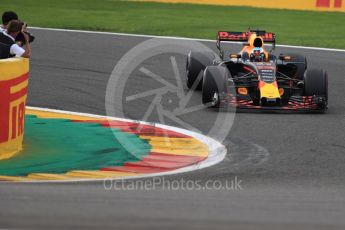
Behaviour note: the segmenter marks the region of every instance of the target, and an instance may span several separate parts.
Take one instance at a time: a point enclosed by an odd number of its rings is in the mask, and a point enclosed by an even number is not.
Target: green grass
[[[244,31],[249,27],[269,30],[276,33],[279,44],[283,44],[339,48],[345,48],[345,13],[336,13],[282,10],[260,9],[245,7],[233,7],[181,4],[142,3],[111,0],[7,0],[1,0],[0,11],[11,10],[17,11],[21,19],[26,21],[32,26],[75,29],[119,32],[158,35],[164,35],[214,39],[218,30]]]

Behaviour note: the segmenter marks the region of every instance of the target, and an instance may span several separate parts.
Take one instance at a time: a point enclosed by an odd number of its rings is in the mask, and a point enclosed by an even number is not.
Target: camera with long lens
[[[16,43],[22,45],[20,46],[26,45],[26,41],[27,42],[25,38],[23,33],[24,33],[28,36],[29,40],[28,38],[29,43],[31,43],[35,40],[35,36],[31,33],[27,31],[26,31],[19,33],[17,37],[16,38]],[[27,24],[23,22],[22,21],[23,26],[27,27]]]

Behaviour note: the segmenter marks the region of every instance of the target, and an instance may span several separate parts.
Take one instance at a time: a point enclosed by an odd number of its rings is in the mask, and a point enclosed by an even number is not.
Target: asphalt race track
[[[228,155],[222,163],[206,169],[184,174],[166,177],[165,180],[200,180],[202,184],[210,180],[218,180],[222,183],[236,179],[241,181],[241,189],[233,190],[206,190],[194,191],[157,189],[153,191],[129,191],[105,190],[102,183],[50,184],[0,184],[0,227],[5,228],[70,228],[81,227],[85,228],[100,227],[118,229],[190,229],[345,229],[345,139],[344,70],[345,52],[311,50],[278,47],[276,53],[285,52],[299,52],[307,56],[309,67],[328,69],[329,77],[329,109],[326,114],[237,113],[231,131],[222,143],[228,147]],[[33,57],[31,63],[31,78],[28,105],[96,114],[105,114],[105,93],[108,80],[113,69],[122,56],[134,46],[149,38],[103,34],[76,33],[42,30],[33,30],[38,40],[33,45]],[[209,109],[202,109],[183,118],[189,124],[207,134],[208,122],[215,119],[217,112]],[[172,81],[171,68],[167,68],[164,57],[151,59],[143,64],[146,68],[158,73],[168,81]],[[127,89],[128,95],[154,88],[154,83],[137,73]],[[134,106],[124,108],[126,117],[142,120],[143,114],[152,98],[145,98]],[[197,92],[191,99],[191,103],[200,104],[200,96]],[[185,57],[176,55],[177,65],[184,66]],[[159,122],[159,118],[154,114],[148,120]],[[214,48],[214,43],[204,42],[208,46]],[[177,125],[167,119],[166,124]],[[238,45],[231,45],[236,50],[240,49]]]

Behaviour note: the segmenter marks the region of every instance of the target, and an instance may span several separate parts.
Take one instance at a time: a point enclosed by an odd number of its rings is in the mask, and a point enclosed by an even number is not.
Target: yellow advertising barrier
[[[264,8],[286,9],[299,10],[325,11],[345,12],[345,0],[138,0],[141,1],[157,2],[176,3],[183,3],[204,4],[219,5],[240,6],[246,6]]]
[[[22,150],[22,145],[24,130],[25,107],[27,98],[28,86],[29,64],[29,60],[22,58],[12,58],[10,59],[6,59],[0,60],[0,160],[6,159],[11,157]]]

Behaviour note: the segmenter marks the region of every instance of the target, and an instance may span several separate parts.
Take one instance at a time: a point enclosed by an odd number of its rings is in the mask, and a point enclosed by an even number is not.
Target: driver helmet
[[[252,51],[251,55],[250,56],[252,62],[263,62],[265,59],[265,54],[263,48],[259,47],[255,47]]]

